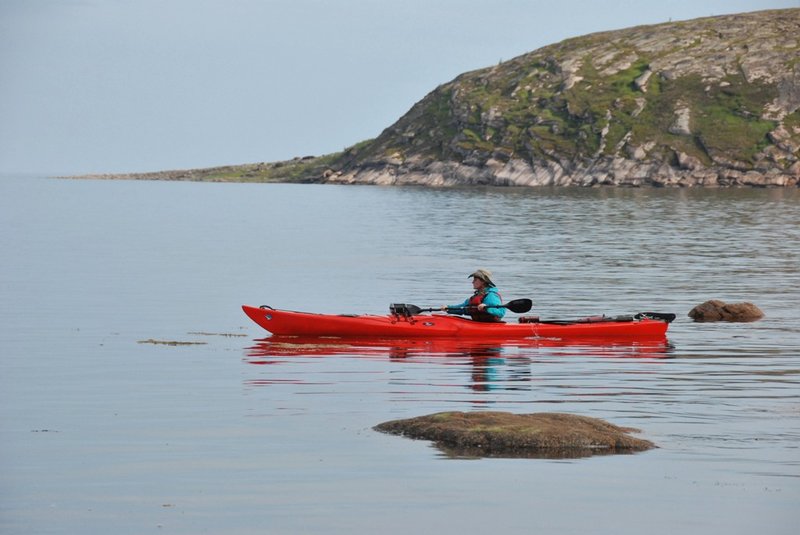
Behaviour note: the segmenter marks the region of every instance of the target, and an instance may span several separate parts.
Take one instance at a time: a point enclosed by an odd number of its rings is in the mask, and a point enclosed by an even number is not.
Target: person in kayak
[[[468,276],[472,281],[474,293],[462,303],[456,305],[442,306],[442,310],[452,313],[468,313],[473,320],[485,322],[500,322],[505,314],[506,309],[502,307],[502,299],[494,283],[491,279],[492,272],[484,269],[479,269]]]

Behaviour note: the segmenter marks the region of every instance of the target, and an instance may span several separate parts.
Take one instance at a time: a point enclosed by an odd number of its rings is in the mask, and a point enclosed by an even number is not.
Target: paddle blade
[[[531,310],[533,303],[531,299],[522,298],[510,301],[502,306],[516,313],[525,313]]]

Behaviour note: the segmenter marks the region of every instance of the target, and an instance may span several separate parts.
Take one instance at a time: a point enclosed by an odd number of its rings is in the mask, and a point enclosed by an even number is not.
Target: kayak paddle
[[[389,312],[400,315],[417,315],[423,312],[440,311],[441,307],[429,308],[422,308],[412,304],[391,304]],[[531,299],[524,298],[510,301],[506,303],[492,308],[506,308],[516,313],[524,313],[531,310],[533,303]],[[465,310],[473,307],[454,307],[454,310]]]

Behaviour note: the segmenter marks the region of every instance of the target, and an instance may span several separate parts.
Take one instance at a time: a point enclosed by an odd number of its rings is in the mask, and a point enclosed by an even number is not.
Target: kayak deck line
[[[558,320],[542,321],[537,317],[520,317],[518,323],[504,322],[480,322],[465,318],[443,314],[399,314],[377,315],[331,314],[311,313],[276,309],[266,305],[259,307],[243,305],[243,312],[257,324],[274,335],[356,338],[362,337],[411,338],[465,338],[478,339],[563,338],[665,338],[668,324],[676,318],[674,314],[647,312],[618,317],[596,316],[571,320]]]
[[[675,320],[677,315],[670,313],[646,312],[643,312],[632,315],[614,316],[593,316],[569,320],[540,320],[538,316],[520,317],[519,323],[538,323],[560,325],[567,325],[583,323],[592,323],[625,322],[638,321],[645,319],[661,320],[668,324]]]

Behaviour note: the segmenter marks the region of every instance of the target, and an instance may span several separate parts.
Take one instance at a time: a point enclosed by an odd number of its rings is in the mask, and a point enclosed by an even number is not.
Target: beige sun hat
[[[467,277],[470,278],[477,278],[481,280],[490,286],[496,286],[491,279],[492,275],[491,271],[484,269],[479,269],[474,272]]]

